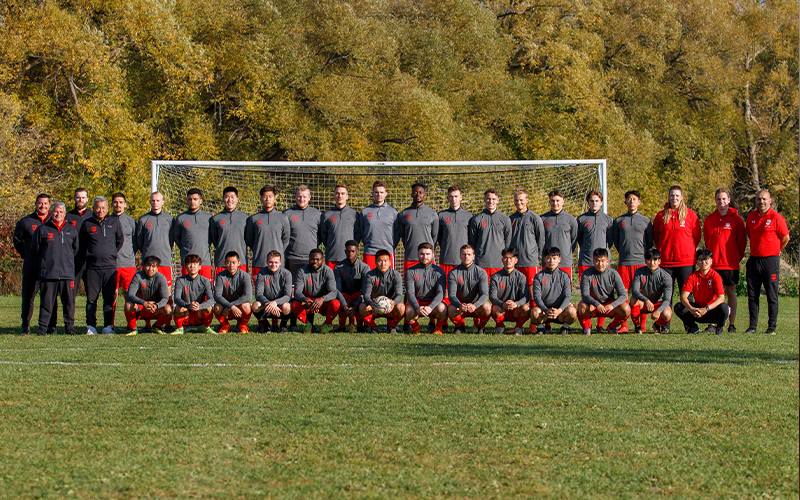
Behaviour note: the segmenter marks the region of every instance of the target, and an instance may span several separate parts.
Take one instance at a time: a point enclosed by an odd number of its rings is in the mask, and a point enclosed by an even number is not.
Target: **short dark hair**
[[[359,244],[356,240],[355,240],[352,239],[345,242],[345,248],[350,246],[354,246],[358,248]]]
[[[379,257],[383,256],[387,256],[391,258],[391,254],[388,250],[384,249],[381,249],[377,251],[375,255],[376,261]]]
[[[149,255],[151,256],[146,257],[142,263],[143,268],[144,267],[149,266],[154,264],[155,266],[160,267],[161,262],[160,258],[154,255]]]
[[[598,248],[596,248],[593,252],[593,258],[600,258],[604,257],[608,258],[609,257],[609,253],[607,249],[602,247]]]
[[[281,253],[276,250],[273,250],[269,252],[267,256],[267,260],[268,260],[274,257],[280,257],[282,262],[282,257]]]
[[[713,259],[713,252],[709,249],[704,247],[700,247],[696,252],[695,255],[695,259],[698,261],[710,259]]]
[[[117,198],[121,198],[126,201],[126,196],[121,192],[115,192],[117,193],[112,194],[111,199],[112,201]]]
[[[627,200],[630,195],[634,195],[635,196],[640,200],[643,198],[638,190],[630,190],[625,193],[625,200]]]
[[[553,246],[546,248],[543,252],[543,257],[552,256],[556,256],[561,257],[561,253],[559,248],[554,246]]]
[[[223,196],[228,193],[231,192],[233,192],[238,198],[238,190],[236,187],[230,186],[228,186],[223,189]]]
[[[594,196],[595,196],[599,197],[602,202],[603,198],[603,193],[597,190],[592,190],[588,192],[587,192],[585,200],[588,204],[589,199]]]
[[[421,182],[416,182],[411,185],[411,188],[412,192],[415,188],[420,187],[424,190],[422,191],[427,191],[427,186]]]
[[[238,252],[234,251],[230,251],[226,253],[225,257],[225,261],[226,261],[231,258],[234,257],[238,260],[241,260],[239,255]]]
[[[659,250],[655,248],[652,248],[647,250],[644,255],[646,261],[647,260],[660,260],[661,258],[661,254]]]
[[[428,249],[433,250],[433,246],[432,244],[427,242],[424,242],[418,245],[418,251],[424,249]]]
[[[37,195],[36,199],[37,203],[39,199],[46,198],[47,198],[49,202],[52,198],[51,195],[45,193],[41,193]]]
[[[510,247],[502,250],[501,255],[505,256],[509,254],[513,256],[518,258],[518,252],[516,248]]]
[[[548,193],[548,199],[556,196],[561,197],[563,200],[564,196],[564,195],[562,191],[558,189],[554,189]]]
[[[203,198],[203,194],[202,190],[196,187],[189,189],[186,194],[187,198],[190,196],[195,195],[199,195],[201,199]]]
[[[464,251],[465,250],[470,249],[474,251],[474,247],[472,245],[468,244],[465,244],[460,247],[460,251]]]
[[[76,194],[80,192],[86,192],[88,197],[88,191],[86,188],[82,187],[79,187],[75,189],[74,194]]]
[[[309,257],[316,254],[323,255],[323,251],[317,248],[313,248],[309,253]]]
[[[266,192],[273,192],[273,194],[277,194],[277,188],[273,185],[265,185],[260,189],[259,193],[259,197],[263,196]]]
[[[483,196],[485,197],[489,194],[494,194],[499,197],[499,193],[498,192],[495,188],[490,188],[485,191]]]
[[[461,191],[461,189],[460,187],[456,185],[453,185],[448,188],[447,193],[449,194],[455,191]]]
[[[192,263],[200,263],[201,259],[199,255],[195,254],[189,254],[185,257],[184,261],[184,265],[187,266]]]
[[[372,188],[373,190],[378,187],[383,187],[388,190],[388,186],[386,182],[382,180],[376,180],[373,184]]]

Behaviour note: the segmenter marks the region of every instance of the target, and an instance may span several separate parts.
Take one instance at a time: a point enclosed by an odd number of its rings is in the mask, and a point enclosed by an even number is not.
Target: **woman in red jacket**
[[[715,202],[718,209],[705,218],[703,226],[703,234],[705,246],[713,252],[713,269],[722,277],[727,303],[730,309],[728,332],[733,333],[737,331],[734,325],[737,306],[737,300],[735,288],[739,280],[740,261],[744,256],[747,240],[746,230],[744,222],[738,211],[730,205],[732,197],[730,191],[725,188],[720,188],[715,193]]]

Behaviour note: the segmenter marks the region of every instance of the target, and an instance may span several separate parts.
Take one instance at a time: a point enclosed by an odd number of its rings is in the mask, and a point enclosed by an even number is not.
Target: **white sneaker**
[[[518,335],[523,335],[523,329],[518,327],[515,327],[514,332],[515,335],[520,336]]]
[[[110,325],[108,325],[104,327],[102,331],[102,334],[108,335],[115,334],[114,327]]]
[[[97,333],[97,331],[95,327],[91,326],[87,326],[87,330],[86,335],[96,335]]]
[[[505,333],[505,328],[501,327],[497,327],[495,330],[494,334],[497,335],[501,335]]]

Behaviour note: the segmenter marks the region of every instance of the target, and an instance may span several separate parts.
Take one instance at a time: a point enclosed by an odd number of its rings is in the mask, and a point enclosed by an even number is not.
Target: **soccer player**
[[[390,334],[397,334],[396,327],[405,314],[405,306],[402,301],[403,293],[403,284],[401,276],[392,266],[392,255],[388,250],[382,249],[376,252],[375,256],[376,268],[369,271],[363,281],[362,301],[359,307],[360,315],[368,325],[367,333],[374,333],[376,325],[373,317],[386,316]],[[386,314],[380,315],[375,312],[373,307],[375,299],[384,295],[391,300],[391,308]]]
[[[165,334],[164,328],[171,322],[172,307],[168,304],[170,298],[167,280],[161,270],[161,261],[156,255],[150,255],[144,259],[141,270],[135,274],[127,291],[124,311],[128,326],[127,336],[138,335],[137,320],[156,320],[154,332],[160,334]]]
[[[668,324],[672,316],[672,311],[669,306],[673,290],[672,280],[668,273],[660,268],[661,256],[660,252],[654,248],[645,252],[645,265],[635,271],[632,282],[630,303],[632,311],[632,317],[636,333],[641,334],[646,330],[646,315],[651,313],[654,323],[653,332],[657,334],[662,333],[662,328]],[[663,332],[668,334],[668,329]]]
[[[358,314],[361,301],[361,294],[363,287],[363,281],[370,269],[364,262],[358,259],[358,241],[350,240],[345,243],[345,259],[337,263],[333,268],[337,291],[337,297],[340,303],[339,318],[339,330],[344,331],[349,318],[350,325],[349,332],[353,334],[356,330],[355,321],[359,330],[363,330],[363,318]]]
[[[78,231],[65,221],[66,207],[63,202],[57,202],[52,205],[50,218],[37,228],[32,236],[31,251],[34,262],[38,263],[40,298],[39,323],[38,335],[55,332],[55,323],[51,321],[56,305],[56,300],[60,295],[66,333],[74,336],[74,315],[76,286],[74,264],[79,245]]]
[[[615,269],[609,269],[609,261],[608,250],[604,248],[597,248],[593,253],[593,268],[588,270],[582,275],[580,280],[582,297],[577,310],[579,319],[585,335],[591,335],[591,318],[602,316],[615,318],[609,326],[609,332],[616,335],[618,326],[630,316],[632,310],[627,302],[628,295],[620,276]]]
[[[97,302],[101,292],[103,297],[103,315],[104,325],[102,334],[113,334],[114,315],[117,290],[117,256],[124,243],[124,235],[120,219],[116,217],[109,217],[108,199],[98,196],[93,201],[92,211],[93,215],[83,223],[79,232],[79,260],[85,263],[86,317],[87,335],[97,334]]]
[[[737,306],[736,286],[739,281],[739,265],[744,255],[747,242],[747,236],[744,222],[738,211],[730,205],[732,199],[730,191],[724,187],[715,191],[715,201],[717,209],[704,219],[703,226],[704,244],[714,255],[713,268],[722,278],[726,299],[730,310],[728,332],[736,333],[735,321]]]
[[[119,219],[122,228],[124,240],[122,248],[118,251],[116,264],[117,268],[117,291],[120,288],[127,290],[133,277],[136,272],[135,261],[136,247],[135,249],[136,220],[124,213],[127,207],[125,194],[118,192],[112,195],[113,216]]]
[[[780,253],[786,246],[790,239],[788,228],[784,217],[771,208],[771,195],[769,191],[763,189],[756,193],[756,208],[747,216],[746,232],[750,240],[751,253],[746,265],[746,271],[749,317],[749,325],[746,333],[755,333],[757,327],[760,297],[760,291],[763,285],[767,296],[768,314],[768,322],[766,334],[775,334],[778,314],[778,291],[780,260]]]
[[[544,323],[556,322],[562,324],[558,333],[565,335],[570,333],[569,325],[577,319],[577,309],[571,304],[572,284],[569,275],[558,267],[561,261],[560,250],[556,247],[552,247],[545,250],[544,255],[544,268],[535,276],[533,286],[533,295],[531,313],[530,333],[545,333],[545,327],[538,328]]]
[[[236,319],[239,333],[249,333],[248,322],[252,312],[251,308],[252,292],[252,278],[247,272],[242,270],[239,254],[234,251],[229,251],[225,257],[225,270],[217,274],[215,281],[214,294],[215,304],[212,310],[220,323],[219,334],[224,334],[230,331],[229,320]]]
[[[532,286],[534,278],[539,271],[540,257],[544,248],[545,237],[542,219],[532,211],[528,209],[528,192],[521,187],[514,190],[514,201],[517,211],[510,216],[512,231],[511,241],[509,246],[515,248],[519,254],[519,260],[516,268],[526,276],[529,296],[532,296]]]
[[[203,192],[198,188],[192,188],[187,191],[186,198],[188,209],[176,217],[172,229],[172,235],[175,245],[179,248],[183,276],[188,272],[184,259],[189,255],[196,255],[200,257],[200,275],[212,280],[212,271],[210,251],[211,240],[209,227],[212,216],[209,212],[201,209],[203,201]]]
[[[279,252],[282,261],[285,250],[289,243],[291,229],[289,223],[288,217],[280,211],[275,208],[277,190],[276,186],[266,185],[260,189],[260,198],[262,205],[262,210],[248,218],[245,233],[245,239],[247,246],[253,251],[252,264],[252,272],[254,276],[268,263],[268,255],[273,251]]]
[[[489,278],[503,267],[501,252],[511,244],[512,228],[510,218],[498,210],[499,194],[494,188],[489,188],[484,193],[484,200],[485,210],[473,216],[469,223],[468,236],[468,242],[475,250],[476,256],[475,263],[486,271]]]
[[[337,315],[340,305],[337,295],[336,283],[333,271],[324,264],[323,252],[315,248],[310,251],[307,264],[299,270],[294,281],[294,300],[292,304],[292,312],[304,325],[302,329],[303,333],[310,333],[313,328],[314,316],[317,312],[327,315],[324,323],[320,328],[320,333],[326,333],[330,332],[333,320]]]
[[[612,244],[613,230],[613,219],[601,211],[602,207],[603,197],[601,192],[594,190],[587,193],[586,197],[587,211],[579,216],[576,221],[578,229],[577,238],[579,247],[578,268],[579,277],[587,270],[593,267],[593,251],[597,248],[605,248],[610,250]],[[600,317],[598,321],[598,331],[602,329],[605,318]],[[619,329],[620,333],[627,332],[627,322]],[[629,284],[626,283],[626,290]]]
[[[504,321],[515,321],[514,335],[520,335],[524,334],[523,327],[530,314],[530,298],[528,294],[527,279],[521,272],[515,269],[518,259],[517,251],[513,248],[507,248],[501,251],[503,268],[491,276],[489,287],[489,296],[492,303],[492,316],[496,323],[495,335],[505,333]]]
[[[378,180],[373,183],[372,194],[373,203],[361,210],[361,224],[364,249],[363,261],[373,270],[376,266],[375,257],[378,250],[385,249],[391,252],[391,267],[394,267],[394,251],[399,241],[398,211],[385,201],[388,193],[386,181]]]
[[[235,252],[240,260],[240,270],[247,272],[247,248],[244,237],[246,224],[249,216],[244,212],[236,208],[238,204],[238,189],[232,186],[228,186],[223,189],[223,201],[225,208],[217,214],[213,216],[209,222],[209,235],[210,242],[215,248],[214,256],[215,274],[223,273],[227,268],[227,255],[231,252]],[[248,308],[250,298],[248,296]]]
[[[573,252],[577,243],[578,233],[577,219],[563,209],[564,203],[564,194],[559,190],[553,190],[548,195],[549,202],[551,210],[541,215],[544,226],[545,236],[544,248],[554,247],[559,248],[561,255],[561,261],[560,268],[572,278]]]
[[[79,187],[74,192],[74,199],[75,205],[73,209],[68,212],[65,217],[66,222],[76,229],[79,233],[83,223],[92,215],[92,211],[88,209],[88,202],[89,200],[87,188]],[[76,288],[82,282],[85,270],[85,263],[76,260],[75,265],[75,282]],[[77,257],[80,258],[79,254]]]
[[[701,333],[697,323],[708,323],[718,325],[710,331],[720,336],[724,331],[724,326],[729,313],[729,306],[725,303],[724,288],[721,278],[717,272],[712,269],[713,261],[713,255],[711,251],[705,248],[701,248],[696,251],[695,257],[698,269],[689,276],[681,289],[680,302],[675,306],[674,313],[683,321],[686,332],[694,334]],[[693,300],[688,300],[691,293]]]
[[[468,226],[473,214],[460,206],[463,196],[458,186],[449,186],[447,197],[449,208],[438,213],[439,223],[439,231],[437,237],[439,248],[439,260],[438,264],[447,275],[454,268],[462,263],[460,256],[461,248],[468,243]]]
[[[48,194],[42,193],[37,196],[34,211],[17,222],[13,236],[13,240],[16,251],[23,260],[22,275],[21,334],[30,334],[30,322],[32,317],[34,301],[39,285],[38,261],[32,251],[33,235],[37,228],[42,225],[49,219],[51,198]]]
[[[673,280],[677,280],[679,289],[683,289],[684,282],[694,270],[695,250],[701,239],[701,231],[700,222],[695,212],[686,206],[680,186],[675,185],[669,188],[668,201],[663,210],[656,215],[653,226],[655,247],[659,250],[662,256],[662,269],[669,273]]]
[[[286,250],[286,266],[292,274],[295,279],[299,270],[308,264],[310,251],[319,247],[319,231],[322,215],[319,210],[309,205],[311,198],[311,192],[307,185],[298,185],[295,191],[295,205],[282,212],[288,217],[290,226],[290,240]]]
[[[173,294],[174,312],[173,316],[176,328],[171,334],[180,335],[184,333],[184,327],[202,326],[204,333],[211,334],[217,333],[211,328],[213,317],[213,307],[215,303],[211,281],[200,273],[202,266],[202,258],[196,254],[189,254],[184,257],[184,267],[187,272],[176,280]]]
[[[447,275],[447,292],[449,296],[449,305],[447,309],[448,316],[453,322],[455,326],[454,334],[465,333],[465,318],[472,318],[479,334],[483,334],[485,326],[491,314],[491,302],[489,302],[489,289],[487,276],[485,271],[474,263],[475,257],[475,251],[468,243],[461,246],[460,257],[461,264],[452,269]]]
[[[426,195],[426,186],[418,182],[411,185],[411,192],[412,204],[399,214],[398,221],[400,237],[405,247],[403,272],[419,263],[416,250],[423,243],[436,244],[438,236],[439,226],[438,214],[431,208],[424,203]]]
[[[405,313],[405,323],[411,327],[411,333],[416,335],[420,333],[420,326],[417,319],[421,317],[426,317],[430,319],[428,329],[430,333],[441,335],[447,320],[446,305],[443,301],[445,276],[443,271],[433,263],[433,245],[426,242],[418,245],[418,263],[410,268],[405,273],[406,302]]]
[[[349,197],[347,187],[343,184],[337,184],[334,190],[333,197],[334,203],[332,207],[323,214],[320,226],[320,241],[325,247],[326,264],[334,270],[337,263],[345,259],[347,242],[353,240],[357,242],[361,241],[361,218],[358,212],[346,204]]]
[[[292,284],[293,280],[290,272],[282,264],[282,255],[278,250],[272,250],[267,256],[266,266],[261,268],[255,279],[255,296],[256,300],[251,309],[258,319],[259,325],[259,333],[266,333],[278,328],[277,320],[281,319],[280,332],[285,334],[288,330],[287,326],[288,318],[291,313]],[[272,326],[266,321],[272,317]]]
[[[135,248],[141,252],[142,262],[152,255],[158,257],[159,265],[158,272],[164,276],[168,286],[172,285],[171,250],[173,245],[172,232],[173,216],[163,211],[164,199],[162,193],[155,191],[150,197],[151,210],[139,218],[136,230]]]

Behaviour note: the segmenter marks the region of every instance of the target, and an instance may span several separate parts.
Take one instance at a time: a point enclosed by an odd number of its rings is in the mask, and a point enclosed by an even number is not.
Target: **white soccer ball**
[[[387,314],[391,311],[392,307],[392,300],[385,296],[380,296],[373,301],[373,310],[378,314],[383,315]]]

